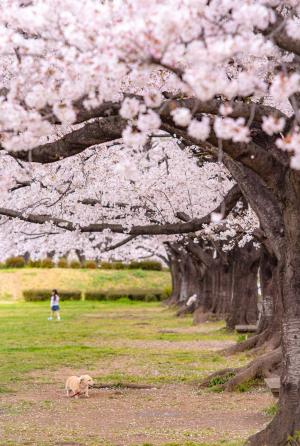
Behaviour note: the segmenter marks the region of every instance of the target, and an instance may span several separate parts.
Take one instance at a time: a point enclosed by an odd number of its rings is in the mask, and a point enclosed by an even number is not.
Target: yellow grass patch
[[[28,268],[22,269],[0,270],[0,298],[2,301],[9,300],[17,300],[22,298],[22,290],[29,289],[50,289],[55,288],[59,290],[67,290],[92,291],[123,289],[159,289],[163,289],[170,286],[170,274],[166,271],[121,270],[108,270],[68,269],[56,268],[50,269]]]

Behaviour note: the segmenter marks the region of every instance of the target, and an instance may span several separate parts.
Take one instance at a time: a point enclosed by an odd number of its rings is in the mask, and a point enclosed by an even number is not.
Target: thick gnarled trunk
[[[226,318],[228,329],[234,329],[235,325],[256,324],[258,315],[257,304],[257,274],[259,262],[259,251],[253,247],[253,243],[248,243],[244,248],[237,248],[229,254],[215,255],[215,249],[200,247],[198,243],[193,246],[190,242],[188,248],[179,244],[169,245],[170,260],[173,289],[169,304],[179,306],[178,315],[194,312],[194,323],[203,322],[211,317],[217,319]],[[192,305],[186,305],[191,296],[197,296]]]
[[[197,306],[194,315],[194,323],[204,322],[207,318],[222,319],[228,314],[230,303],[232,287],[232,276],[230,268],[226,265],[221,264],[218,260],[208,268],[205,268],[205,272],[200,283],[199,297],[197,301]]]
[[[231,347],[226,350],[226,354],[232,354],[249,350],[253,352],[259,352],[263,353],[277,349],[281,344],[281,324],[283,311],[282,302],[282,297],[280,291],[278,262],[274,256],[269,254],[263,246],[261,251],[260,266],[259,270],[262,300],[261,301],[261,308],[257,331],[255,335],[250,337],[244,341]]]
[[[168,302],[169,305],[176,305],[180,307],[179,314],[183,313],[187,311],[191,312],[195,307],[195,305],[188,308],[186,306],[187,301],[191,296],[195,295],[199,297],[201,293],[201,282],[203,274],[203,266],[181,246],[178,244],[174,244],[169,246],[169,253],[170,267],[172,282],[172,292]]]
[[[278,413],[266,429],[250,438],[247,444],[251,446],[273,446],[300,445],[300,223],[300,179],[297,173],[292,173],[287,180],[286,197],[284,204],[283,215],[285,231],[281,254],[279,261],[280,275],[280,293],[282,293],[283,310],[282,331],[282,343],[283,355],[279,409]]]
[[[179,260],[178,256],[174,255],[174,253],[173,252],[170,256],[169,254],[170,269],[172,285],[172,291],[167,303],[170,305],[175,305],[179,302],[180,298],[181,282],[181,276],[180,271]]]
[[[260,251],[254,247],[252,241],[242,248],[235,248],[232,254],[232,275],[233,279],[232,284],[232,295],[227,320],[226,319],[228,329],[234,329],[236,325],[251,325],[256,324],[258,317],[258,288],[257,283]]]
[[[279,269],[277,260],[274,256],[269,254],[264,248],[262,252],[260,264],[260,279],[262,298],[262,305],[260,318],[258,328],[257,335],[260,336],[260,340],[257,346],[266,345],[271,349],[279,346],[281,342],[281,324],[283,312],[282,299],[282,295],[280,292],[280,284]]]

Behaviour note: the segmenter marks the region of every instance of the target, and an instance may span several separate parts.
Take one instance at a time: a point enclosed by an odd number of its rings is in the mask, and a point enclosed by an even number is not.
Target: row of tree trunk
[[[179,315],[188,312],[193,312],[195,322],[203,322],[209,318],[226,319],[228,329],[234,329],[236,325],[252,325],[257,323],[259,314],[258,307],[258,271],[260,267],[262,251],[254,246],[253,242],[249,242],[243,248],[237,247],[227,253],[218,252],[214,247],[204,242],[195,243],[190,241],[180,243],[169,244],[167,248],[168,252],[172,279],[172,294],[168,303],[179,306]],[[263,288],[266,292],[268,286],[267,282]],[[261,270],[261,275],[265,275],[265,272]]]
[[[227,390],[233,390],[241,383],[257,377],[262,378],[280,374],[282,366],[282,331],[283,303],[280,291],[280,271],[275,257],[271,256],[263,244],[259,249],[254,246],[253,242],[249,242],[243,247],[237,247],[226,253],[218,252],[214,246],[200,240],[196,244],[188,239],[181,243],[171,244],[167,247],[172,278],[173,291],[168,304],[178,306],[178,315],[193,313],[195,323],[203,322],[209,319],[225,319],[228,329],[232,330],[237,325],[257,325],[256,334],[228,349],[225,353],[232,354],[248,350],[258,354],[254,360],[247,366],[240,369],[230,370],[232,377],[223,387]],[[228,369],[218,371],[216,375],[228,374]],[[204,384],[208,383],[212,377],[208,377]]]

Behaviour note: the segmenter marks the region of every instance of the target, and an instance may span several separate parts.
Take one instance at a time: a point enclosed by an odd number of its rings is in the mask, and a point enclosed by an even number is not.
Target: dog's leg
[[[66,392],[67,390],[67,397],[71,396],[70,395],[70,391],[67,387]]]

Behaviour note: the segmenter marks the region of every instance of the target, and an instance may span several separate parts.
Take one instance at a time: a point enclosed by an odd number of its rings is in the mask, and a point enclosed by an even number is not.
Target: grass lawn
[[[25,445],[132,446],[166,445],[171,446],[240,446],[247,436],[259,429],[270,418],[262,411],[274,401],[268,393],[260,390],[247,393],[220,394],[198,389],[196,383],[209,373],[221,368],[243,365],[247,360],[244,354],[227,358],[218,351],[236,340],[236,335],[225,332],[222,322],[208,323],[193,327],[191,317],[175,318],[173,312],[156,303],[142,303],[123,300],[116,302],[66,302],[62,304],[62,322],[48,321],[49,303],[0,303],[0,390],[1,394],[0,413],[0,446]],[[88,373],[99,383],[149,383],[158,387],[153,390],[133,390],[127,389],[91,390],[91,399],[66,399],[64,392],[64,381],[68,375]]]
[[[171,285],[170,273],[166,271],[125,270],[114,270],[69,269],[57,268],[50,269],[32,268],[27,268],[17,269],[0,269],[0,300],[14,300],[22,298],[22,290],[27,289],[51,289],[66,290],[93,291],[121,289],[144,289],[163,290]]]

